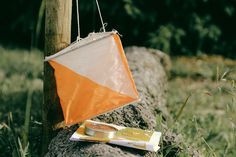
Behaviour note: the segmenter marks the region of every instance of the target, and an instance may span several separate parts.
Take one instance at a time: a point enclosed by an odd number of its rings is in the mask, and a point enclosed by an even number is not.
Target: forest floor
[[[236,89],[236,61],[218,56],[214,56],[200,55],[202,56],[182,57],[178,57],[172,58],[172,68],[169,74],[169,86],[167,98],[167,107],[169,114],[165,119],[165,123],[168,131],[176,133],[178,137],[178,145],[182,148],[174,152],[174,156],[190,156],[189,152],[190,148],[203,156],[213,156],[232,157],[236,156]],[[40,141],[42,124],[41,121],[41,106],[42,102],[43,74],[43,55],[39,52],[30,52],[25,50],[13,49],[11,50],[0,47],[0,145],[0,151],[2,156],[21,156],[28,150],[31,156],[38,156],[40,149]],[[167,151],[162,147],[160,151],[161,156],[171,156],[168,152],[172,152],[172,145]],[[160,115],[156,119],[161,122],[163,120]],[[160,124],[157,130],[163,130]],[[27,148],[27,141],[29,141],[29,148]]]

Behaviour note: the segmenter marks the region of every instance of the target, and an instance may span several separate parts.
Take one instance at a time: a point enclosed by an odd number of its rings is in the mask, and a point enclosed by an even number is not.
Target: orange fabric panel
[[[133,88],[133,92],[134,91],[136,95],[136,99],[140,98],[139,97],[139,95],[136,88],[135,83],[132,77],[132,75],[129,69],[128,63],[124,52],[122,44],[120,38],[118,34],[114,34],[113,37],[119,50],[119,51],[122,61],[124,64],[126,71],[128,74],[129,79],[131,82]]]
[[[57,91],[60,98],[60,102],[63,110],[64,118],[66,124],[69,125],[75,124],[91,118],[114,109],[118,108],[123,105],[134,101],[135,99],[125,95],[121,94],[106,87],[102,86],[87,78],[78,74],[66,67],[56,62],[51,60],[52,61],[48,61],[55,70],[55,74],[57,87]]]

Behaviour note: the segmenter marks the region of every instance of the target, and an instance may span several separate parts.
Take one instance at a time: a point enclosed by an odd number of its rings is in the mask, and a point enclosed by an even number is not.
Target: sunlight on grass
[[[187,105],[184,108],[176,123],[169,121],[169,127],[175,132],[183,136],[185,144],[183,152],[190,146],[193,146],[200,151],[203,156],[221,156],[234,157],[236,154],[236,144],[235,140],[236,134],[235,130],[236,122],[235,114],[236,112],[236,89],[235,85],[236,77],[236,63],[235,61],[218,56],[205,56],[194,57],[183,57],[175,58],[173,61],[172,77],[170,78],[168,96],[168,108],[174,120],[181,106],[190,93],[191,95]]]

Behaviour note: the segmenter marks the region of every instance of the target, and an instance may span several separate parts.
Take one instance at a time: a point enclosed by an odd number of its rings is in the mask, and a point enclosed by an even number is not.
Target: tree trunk
[[[72,0],[46,0],[46,6],[45,29],[45,51],[44,56],[48,56],[53,54],[64,48],[70,44],[71,36],[71,24],[72,4]],[[42,154],[43,156],[47,152],[47,148],[50,141],[53,135],[52,128],[55,124],[63,120],[63,116],[61,108],[59,103],[59,99],[57,95],[55,82],[52,68],[50,67],[48,63],[44,63],[44,102],[42,110],[43,125]]]

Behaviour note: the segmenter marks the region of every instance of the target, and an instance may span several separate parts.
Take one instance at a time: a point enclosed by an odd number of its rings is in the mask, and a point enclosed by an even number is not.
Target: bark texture
[[[168,68],[170,61],[168,56],[157,50],[143,48],[137,47],[130,47],[126,49],[126,53],[130,68],[132,72],[138,90],[140,94],[142,101],[138,103],[129,105],[120,109],[114,111],[94,118],[94,120],[106,122],[124,126],[133,127],[144,129],[154,130],[156,126],[156,116],[158,112],[165,112],[166,96],[166,89],[167,81],[166,72],[165,72]],[[80,157],[93,156],[116,157],[152,156],[156,156],[156,154],[145,151],[113,145],[101,143],[74,142],[68,140],[75,130],[76,130],[77,126],[74,126],[69,129],[65,129],[59,132],[57,136],[52,140],[49,147],[49,151],[46,156],[49,157],[63,157],[67,156],[74,157],[72,156]]]
[[[45,51],[44,55],[49,56],[55,53],[69,45],[71,40],[71,24],[72,4],[72,0],[46,0],[45,29]],[[63,120],[63,116],[61,106],[60,108],[59,100],[57,95],[55,81],[52,69],[46,61],[44,64],[44,103],[42,107],[43,131],[43,141],[44,145],[42,145],[42,154],[45,154],[50,140],[53,135],[52,127],[57,123]]]

